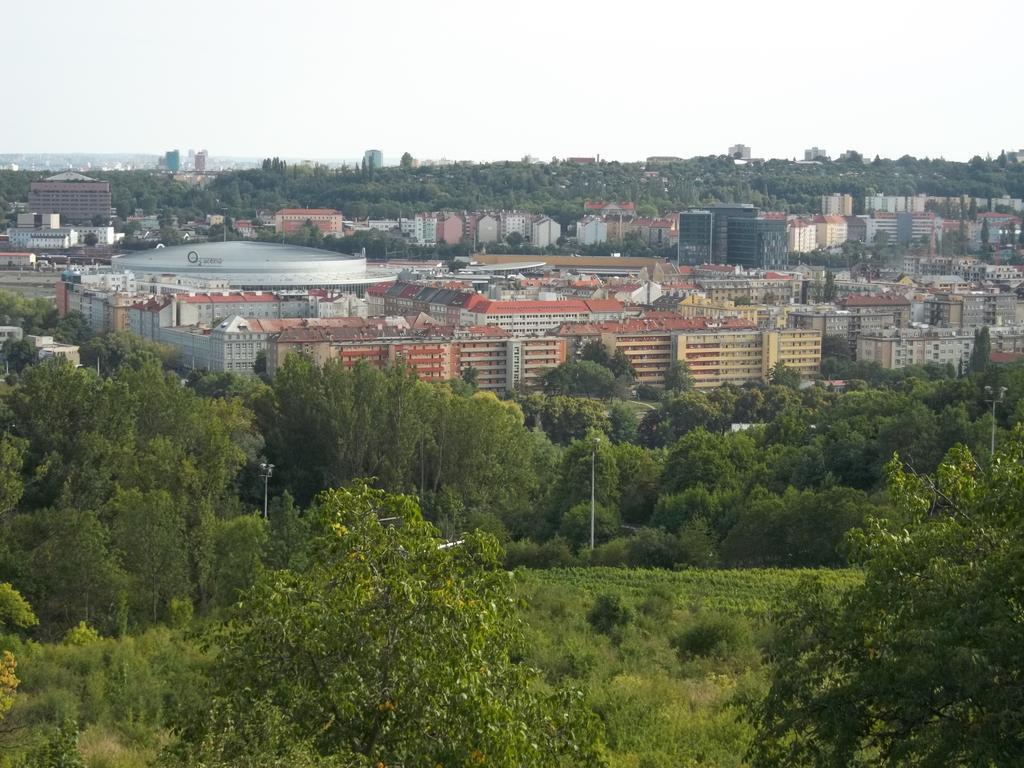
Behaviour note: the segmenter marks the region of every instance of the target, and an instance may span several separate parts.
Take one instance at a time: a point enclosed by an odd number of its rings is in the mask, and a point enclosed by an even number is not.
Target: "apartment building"
[[[913,213],[925,213],[928,196],[923,194],[911,196],[869,195],[865,197],[864,206],[865,213],[879,212],[896,213],[908,212]]]
[[[778,275],[778,273],[768,273],[764,278],[699,278],[698,284],[708,299],[717,302],[729,301],[753,304],[785,304],[801,301],[804,281],[792,275]]]
[[[711,329],[705,331],[681,332],[675,336],[675,358],[686,362],[696,389],[707,389],[729,383],[739,385],[750,382],[767,382],[773,367],[779,362],[800,373],[802,378],[814,378],[819,374],[821,358],[821,335],[816,331],[794,329],[772,330],[749,329],[745,330]]]
[[[500,227],[498,218],[490,214],[485,214],[476,218],[474,231],[475,237],[475,241],[478,245],[498,242],[500,235]]]
[[[561,236],[561,226],[553,219],[547,216],[538,216],[532,220],[531,225],[530,241],[533,246],[541,248],[555,245]]]
[[[814,223],[800,218],[793,218],[787,224],[787,240],[788,250],[792,253],[808,253],[814,251],[817,247],[817,228]]]
[[[465,221],[460,215],[452,213],[444,213],[437,218],[436,233],[436,242],[452,245],[461,242],[465,229]]]
[[[835,303],[842,309],[860,313],[873,311],[891,313],[896,317],[896,325],[902,327],[909,325],[911,318],[912,301],[903,296],[892,293],[881,293],[877,294],[854,294],[846,296]]]
[[[752,327],[743,320],[733,318],[715,322],[702,318],[689,318],[658,316],[630,319],[617,322],[566,325],[559,329],[558,336],[571,340],[577,352],[587,342],[600,342],[613,354],[621,350],[634,369],[638,383],[662,387],[670,364],[676,360],[676,336],[680,333],[694,333],[710,329],[744,329]]]
[[[461,325],[497,326],[516,336],[543,335],[558,328],[565,323],[592,322],[619,320],[629,315],[639,315],[639,309],[627,310],[623,303],[613,299],[566,299],[562,300],[516,301],[501,301],[483,300],[462,311]]]
[[[532,216],[526,212],[514,211],[501,211],[499,221],[499,236],[501,240],[506,240],[511,234],[515,233],[521,236],[524,241],[529,240],[530,234],[530,227]]]
[[[891,243],[908,244],[912,242],[937,242],[941,240],[943,220],[932,213],[931,212],[901,212],[897,213],[877,212],[865,218],[865,241],[871,243],[876,241],[880,233],[884,233]]]
[[[873,362],[887,369],[896,369],[914,365],[922,365],[930,363],[941,365],[953,365],[958,371],[968,365],[973,347],[973,332],[961,329],[930,329],[926,330],[903,328],[858,336],[856,360],[866,362]]]
[[[730,300],[713,300],[698,294],[690,294],[681,300],[676,311],[684,318],[703,318],[709,321],[716,322],[728,319],[740,319],[752,326],[773,327],[785,322],[785,312],[778,305],[756,304],[738,304]]]
[[[847,217],[853,215],[853,199],[852,195],[846,194],[830,194],[820,196],[820,213],[827,216],[834,215]]]
[[[940,293],[927,296],[924,302],[924,321],[936,327],[973,329],[983,326],[997,326],[1015,322],[1017,310],[1017,295],[1012,293],[971,292],[969,293]]]
[[[308,224],[316,228],[325,235],[341,236],[343,232],[343,216],[341,212],[331,209],[310,209],[282,209],[277,211],[274,216],[274,225],[276,234],[290,234],[300,231]]]
[[[851,355],[855,355],[857,340],[862,333],[876,333],[888,328],[898,327],[900,315],[893,311],[866,309],[857,311],[813,308],[815,309],[796,309],[789,312],[787,318],[787,327],[795,329],[814,331],[824,336],[833,336],[843,338],[847,343]]]
[[[579,245],[592,245],[607,242],[608,238],[608,227],[605,221],[598,217],[594,216],[590,216],[580,220],[576,225],[576,238]]]
[[[466,369],[472,368],[476,374],[477,388],[501,394],[518,389],[535,387],[544,371],[565,362],[567,341],[556,337],[515,338],[499,329],[487,327],[460,330],[427,329],[413,336],[373,335],[350,329],[338,331],[324,327],[295,327],[282,330],[271,339],[267,347],[268,374],[273,375],[289,353],[300,352],[321,365],[330,360],[338,360],[346,369],[362,363],[379,369],[401,364],[407,366],[422,380],[438,382],[459,378]]]
[[[438,227],[438,219],[436,215],[430,214],[417,214],[412,221],[412,231],[411,235],[414,242],[420,245],[433,245],[437,243]]]
[[[816,242],[818,248],[829,248],[841,246],[847,239],[847,226],[846,219],[841,215],[820,215],[813,218],[816,230]]]

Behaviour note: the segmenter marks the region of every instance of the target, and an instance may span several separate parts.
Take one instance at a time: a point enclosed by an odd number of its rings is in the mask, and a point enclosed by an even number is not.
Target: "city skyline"
[[[961,160],[1021,147],[1024,110],[1000,73],[1012,71],[1012,48],[994,45],[987,19],[1009,14],[1015,8],[1005,1],[974,19],[934,12],[920,3],[863,3],[856,14],[824,9],[805,1],[744,9],[674,7],[568,3],[551,6],[533,2],[494,23],[484,23],[473,4],[453,1],[441,9],[397,0],[375,8],[345,7],[309,0],[288,8],[294,31],[236,2],[209,4],[184,1],[173,16],[142,16],[124,0],[110,0],[97,9],[59,0],[48,19],[53,39],[91,41],[88,47],[50,46],[41,57],[36,36],[11,34],[8,42],[12,61],[32,61],[35,81],[63,83],[63,98],[34,102],[32,110],[15,110],[0,140],[0,153],[158,154],[171,148],[208,147],[218,157],[359,158],[367,148],[381,148],[388,163],[407,151],[416,157],[476,161],[583,156],[632,161],[651,155],[695,156],[725,153],[730,144],[746,143],[755,157],[800,158],[805,148],[822,145],[834,158],[847,149],[894,159],[905,154]],[[32,18],[27,6],[13,8],[8,29],[26,28]],[[114,91],[107,108],[97,94]]]

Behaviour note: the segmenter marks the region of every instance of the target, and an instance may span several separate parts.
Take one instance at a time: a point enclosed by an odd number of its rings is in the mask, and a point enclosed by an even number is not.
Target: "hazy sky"
[[[584,155],[630,160],[654,154],[687,156],[723,153],[734,142],[751,145],[755,156],[792,157],[815,144],[835,155],[848,148],[894,158],[904,154],[959,159],[1024,146],[1024,102],[1019,59],[1020,3],[1007,0],[960,5],[910,0],[839,3],[688,0],[462,2],[310,0],[180,0],[164,3],[130,0],[52,0],[44,5],[11,1],[0,14],[9,99],[0,111],[0,152],[147,152],[206,147],[212,155],[350,158],[373,146],[394,159],[407,150],[417,157],[479,160]]]

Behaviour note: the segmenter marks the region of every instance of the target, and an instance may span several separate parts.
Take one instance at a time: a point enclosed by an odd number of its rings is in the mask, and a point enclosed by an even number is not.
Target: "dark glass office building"
[[[705,264],[711,261],[713,241],[713,214],[707,210],[692,209],[680,213],[679,217],[677,263],[687,265]]]
[[[756,220],[759,211],[751,204],[716,204],[706,208],[686,210],[680,213],[678,260],[679,264],[727,263],[729,255],[729,223],[734,220]]]
[[[788,267],[788,247],[786,221],[782,219],[746,218],[733,218],[728,221],[728,250],[726,262],[731,265],[738,265],[746,269],[757,269],[761,270],[784,269]]]

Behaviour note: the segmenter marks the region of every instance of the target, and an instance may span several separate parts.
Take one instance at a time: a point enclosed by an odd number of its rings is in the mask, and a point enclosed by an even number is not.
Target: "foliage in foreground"
[[[895,460],[890,466],[891,491],[900,515],[890,519],[874,519],[854,537],[858,553],[865,561],[865,584],[840,595],[807,584],[781,622],[772,686],[764,702],[755,709],[758,735],[751,753],[756,766],[1006,766],[1024,764],[1024,628],[1020,611],[1024,601],[1024,471],[1024,428],[1019,427],[991,465],[982,469],[963,446],[953,449],[932,480],[905,472]]]
[[[321,532],[313,543],[311,566],[303,572],[266,572],[244,596],[232,619],[214,634],[216,659],[211,674],[214,690],[209,710],[195,715],[185,727],[174,759],[201,766],[268,765],[297,760],[330,765],[437,765],[598,766],[605,763],[595,725],[577,693],[567,689],[544,691],[531,671],[513,660],[519,641],[515,594],[510,576],[501,568],[500,548],[493,537],[475,532],[454,544],[442,544],[411,497],[387,494],[358,484],[352,488],[322,493],[316,510]]]

